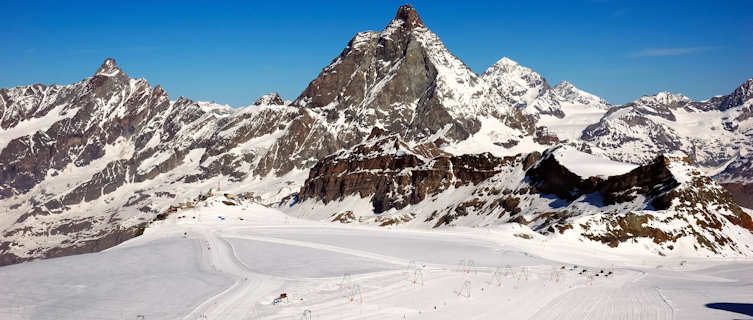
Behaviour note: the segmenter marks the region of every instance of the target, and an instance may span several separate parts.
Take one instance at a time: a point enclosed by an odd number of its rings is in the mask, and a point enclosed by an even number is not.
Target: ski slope
[[[180,211],[151,226],[144,235],[103,252],[25,263],[0,268],[0,319],[310,319],[370,319],[610,319],[718,319],[745,318],[743,314],[706,307],[713,303],[752,303],[753,289],[752,261],[708,261],[700,258],[682,260],[626,253],[583,243],[549,242],[544,239],[519,237],[520,228],[418,230],[344,225],[298,219],[253,203],[229,207],[211,199],[206,207]],[[288,296],[279,304],[272,303],[283,292]]]

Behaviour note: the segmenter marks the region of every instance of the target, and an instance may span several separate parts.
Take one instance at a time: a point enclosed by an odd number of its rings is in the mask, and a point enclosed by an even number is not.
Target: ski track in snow
[[[404,269],[415,262],[403,258],[335,245],[275,237],[255,232],[253,228],[233,227],[222,229],[222,236],[218,235],[220,229],[200,228],[197,233],[206,245],[206,250],[202,255],[209,267],[236,278],[236,282],[229,288],[201,304],[182,319],[282,319],[297,318],[297,313],[289,309],[271,314],[259,314],[257,308],[262,300],[283,288],[286,281],[312,281],[323,280],[318,278],[303,278],[291,279],[252,272],[244,263],[230,240],[245,240],[319,250],[358,257],[394,265]],[[659,288],[646,281],[648,273],[639,269],[615,269],[617,276],[608,281],[585,281],[581,278],[565,275],[563,281],[570,283],[568,288],[552,289],[547,292],[527,288],[517,292],[517,306],[523,310],[528,309],[530,314],[518,311],[514,313],[521,318],[532,319],[676,319],[675,310],[671,302]],[[406,285],[403,281],[387,282],[375,287],[364,286],[363,300],[376,302],[370,305],[344,302],[340,299],[326,299],[307,306],[317,311],[320,319],[381,319],[402,314],[417,314],[414,308],[384,307],[378,304],[397,296],[410,296],[412,287]],[[456,266],[438,263],[421,263],[425,272],[430,275],[428,281],[440,283],[454,280]],[[475,312],[467,319],[488,319],[507,312],[507,306],[488,306],[482,311]],[[356,275],[359,280],[367,283],[370,278],[399,277],[402,271],[387,271]],[[533,278],[546,278],[546,266],[530,266]],[[473,271],[482,273],[481,279],[491,273],[495,268],[478,266]],[[429,319],[451,318],[446,315],[424,315]],[[312,226],[301,226],[305,231]],[[537,282],[525,282],[523,286]]]
[[[255,306],[254,301],[258,301],[265,294],[281,286],[282,281],[271,277],[254,273],[241,261],[231,244],[226,240],[219,237],[211,230],[200,230],[199,234],[205,245],[201,247],[203,252],[202,256],[210,267],[218,271],[232,276],[236,279],[234,284],[226,290],[201,304],[183,319],[249,319],[255,316]]]
[[[617,285],[611,283],[607,286],[584,286],[563,292],[541,308],[530,319],[673,319],[673,310],[657,289],[636,284],[648,275],[641,271],[626,270],[631,277],[621,276]],[[207,244],[206,262],[218,271],[232,275],[238,279],[230,288],[205,302],[183,319],[241,319],[254,318],[255,314],[254,304],[249,302],[259,300],[269,293],[282,286],[283,280],[251,272],[244,264],[232,245],[227,239],[219,237],[213,231],[203,230],[200,234]],[[242,235],[238,231],[226,234],[228,239],[241,239],[280,244],[334,252],[365,258],[406,267],[410,265],[409,260],[331,245],[261,236]],[[351,318],[371,318],[363,314],[363,308],[348,308],[340,303],[329,302],[318,306],[317,311],[326,314],[338,314],[342,317]],[[369,300],[378,300],[402,290],[402,285],[398,283],[368,293],[365,297]],[[450,271],[457,266],[438,264],[423,264],[428,270],[441,271]],[[494,271],[487,267],[476,267],[475,271],[488,272]],[[485,316],[492,316],[493,312],[485,312]],[[483,316],[473,318],[484,319]]]
[[[621,285],[612,287],[582,287],[562,295],[549,303],[537,312],[531,319],[621,319],[674,319],[674,313],[671,307],[656,289],[638,284],[646,273],[641,274],[630,274],[636,277],[628,280],[622,279]]]

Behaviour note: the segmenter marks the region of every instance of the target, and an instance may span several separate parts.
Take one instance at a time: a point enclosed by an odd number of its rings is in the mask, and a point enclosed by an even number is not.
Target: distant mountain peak
[[[252,104],[256,106],[263,105],[283,105],[286,103],[285,102],[276,91],[272,93],[270,93],[263,95],[256,100],[256,101]]]
[[[518,66],[519,64],[517,62],[507,57],[503,57],[494,64],[497,65],[501,65]]]
[[[111,58],[106,58],[94,75],[97,76],[97,75],[112,76],[116,75],[119,73],[123,73],[122,69],[121,69],[117,65],[115,59]]]
[[[693,100],[682,94],[678,94],[667,91],[661,91],[654,95],[649,96],[645,95],[640,98],[635,102],[652,103],[650,102],[658,103],[664,105],[669,105],[673,104],[682,103],[692,102]]]
[[[753,99],[753,78],[745,81],[731,93],[729,95],[711,99],[712,104],[719,110],[725,110],[743,105],[749,100]]]
[[[493,74],[517,72],[528,74],[536,73],[532,69],[522,66],[517,62],[507,57],[503,57],[485,71],[484,74]]]
[[[549,85],[542,76],[531,69],[520,65],[515,61],[507,57],[503,57],[483,73],[481,77],[490,83],[498,89],[518,107],[524,109],[535,100],[545,94],[549,89]]]
[[[555,88],[560,88],[558,89],[563,90],[575,88],[573,84],[567,81],[562,81],[555,85]]]

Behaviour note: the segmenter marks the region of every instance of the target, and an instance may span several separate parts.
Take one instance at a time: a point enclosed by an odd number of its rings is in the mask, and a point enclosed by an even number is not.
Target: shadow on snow
[[[733,312],[749,316],[753,316],[753,303],[711,303],[704,305],[708,308]]]

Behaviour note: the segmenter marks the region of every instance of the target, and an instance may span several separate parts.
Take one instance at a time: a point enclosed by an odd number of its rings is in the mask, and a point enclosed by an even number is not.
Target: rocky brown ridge
[[[423,144],[415,148],[408,146],[397,134],[378,135],[384,130],[374,129],[367,143],[357,145],[353,149],[331,155],[321,160],[310,170],[308,178],[298,195],[299,202],[313,199],[326,203],[343,199],[348,196],[371,197],[374,208],[374,213],[378,214],[391,209],[401,209],[409,205],[419,203],[429,196],[438,194],[450,188],[478,183],[498,173],[497,167],[501,166],[505,160],[497,158],[489,154],[453,156],[443,152],[432,143]]]
[[[662,156],[625,174],[607,177],[580,177],[561,165],[554,153],[560,146],[538,153],[501,158],[488,154],[453,156],[446,154],[421,154],[395,134],[384,133],[352,148],[324,158],[313,167],[291,211],[296,212],[296,207],[309,212],[315,207],[326,211],[327,204],[351,197],[369,198],[372,208],[367,212],[334,212],[329,219],[344,223],[363,222],[382,223],[431,223],[436,227],[461,223],[465,219],[484,219],[488,221],[522,223],[540,232],[553,235],[578,231],[583,237],[615,246],[647,237],[661,247],[658,252],[672,251],[679,238],[692,237],[696,243],[696,250],[702,249],[717,253],[752,254],[751,249],[743,246],[726,231],[729,226],[740,228],[753,240],[753,221],[734,201],[728,192],[693,169],[688,160]],[[447,192],[466,192],[465,200],[447,205],[433,206],[429,204]],[[649,225],[657,223],[666,225],[672,221],[685,226],[676,230],[668,230]]]
[[[753,208],[753,183],[748,184],[740,183],[722,183],[721,185],[732,195],[737,203],[744,207]]]
[[[526,172],[526,176],[530,179],[531,184],[542,194],[554,194],[562,199],[573,201],[587,194],[599,193],[604,205],[611,205],[634,200],[638,194],[644,195],[650,200],[650,204],[655,208],[660,210],[669,208],[668,200],[658,197],[679,185],[668,168],[671,160],[662,154],[652,161],[625,174],[609,177],[605,179],[598,177],[583,178],[573,173],[568,169],[560,164],[552,153],[559,147],[555,147],[546,151],[537,164]]]

